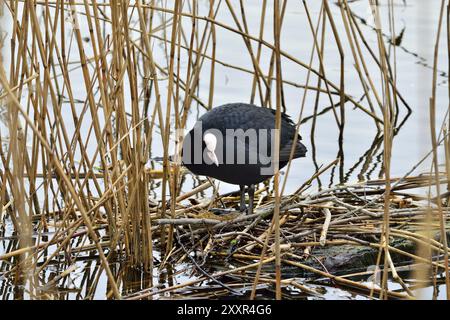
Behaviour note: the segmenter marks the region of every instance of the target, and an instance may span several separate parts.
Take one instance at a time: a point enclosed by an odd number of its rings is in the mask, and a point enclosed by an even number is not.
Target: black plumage
[[[250,198],[249,212],[252,212],[253,202],[254,185],[263,181],[273,176],[274,154],[272,146],[274,145],[276,111],[271,109],[259,107],[254,105],[241,103],[233,103],[216,107],[199,118],[193,129],[187,134],[184,140],[182,154],[183,164],[194,174],[212,177],[225,182],[239,185],[241,190],[241,210],[245,211],[245,186],[248,186],[248,191]],[[296,131],[295,125],[287,114],[282,114],[281,120],[279,165],[280,169],[287,165],[293,144]],[[304,157],[307,151],[305,146],[300,142],[301,138],[299,134],[292,159]],[[209,140],[217,141],[214,152],[217,157],[217,163],[213,162],[207,151],[206,136],[209,132]],[[207,144],[211,147],[215,145]]]

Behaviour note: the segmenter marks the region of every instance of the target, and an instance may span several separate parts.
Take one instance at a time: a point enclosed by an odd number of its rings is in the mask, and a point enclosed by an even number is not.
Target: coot
[[[249,202],[248,213],[252,214],[255,185],[269,178],[274,175],[274,159],[275,127],[276,111],[271,109],[243,103],[231,103],[214,108],[201,117],[184,139],[182,150],[182,162],[193,174],[208,176],[232,184],[239,185],[241,193],[240,210],[245,212],[245,186],[249,195]],[[280,169],[287,165],[296,132],[295,125],[287,114],[282,114],[281,119],[279,165]],[[306,156],[306,148],[300,141],[302,137],[298,136],[293,157],[297,158]]]

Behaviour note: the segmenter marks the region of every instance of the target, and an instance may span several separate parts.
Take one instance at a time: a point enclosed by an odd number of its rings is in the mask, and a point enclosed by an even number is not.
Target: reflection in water
[[[119,273],[119,277],[123,282],[122,291],[122,295],[125,296],[129,295],[137,291],[140,291],[153,286],[153,283],[151,273],[145,272],[141,272],[143,271],[125,264],[120,267]]]
[[[362,182],[371,179],[371,175],[375,170],[377,166],[382,164],[382,160],[383,152],[382,148],[383,146],[383,136],[381,131],[377,131],[377,133],[372,143],[365,153],[359,158],[356,162],[347,172],[343,181],[344,183],[349,181],[357,167],[362,163],[361,171],[357,175],[358,181]],[[394,128],[393,133],[393,137],[399,134],[400,130],[407,120],[411,115],[411,112],[409,111],[400,124]],[[396,125],[398,118],[397,113],[396,115],[394,124]],[[382,177],[382,168],[378,177]],[[371,165],[372,169],[368,170]]]
[[[20,300],[33,298],[38,299],[80,300],[107,297],[112,298],[111,289],[105,278],[105,274],[97,255],[93,252],[86,255],[78,256],[73,266],[74,272],[64,275],[64,270],[69,269],[67,257],[58,257],[53,260],[35,277],[27,277],[23,275],[36,273],[37,269],[29,270],[24,273],[23,264],[17,256],[0,262],[0,296],[2,300]],[[152,287],[153,283],[152,275],[144,270],[131,267],[129,263],[119,261],[110,263],[111,269],[120,286],[123,296]],[[165,264],[166,272],[160,272],[158,282],[161,285],[173,286],[174,282],[173,277],[173,267],[169,264]],[[7,243],[7,252],[13,252],[18,246],[18,241],[10,239]],[[38,262],[37,267],[43,264]]]
[[[358,160],[348,171],[345,177],[345,182],[347,182],[351,176],[354,170],[362,163],[363,163],[361,170],[357,176],[359,182],[371,179],[370,178],[370,174],[368,172],[365,177],[364,175],[368,170],[373,161],[373,157],[379,150],[382,147],[383,137],[379,132],[374,139],[372,145],[368,149]],[[378,164],[375,162],[374,167]]]
[[[356,163],[345,172],[344,155],[344,151],[345,141],[343,137],[339,136],[338,143],[338,153],[336,158],[341,159],[338,165],[339,171],[339,177],[338,182],[334,180],[336,167],[333,167],[330,174],[330,181],[328,187],[330,187],[336,184],[342,184],[347,182],[353,177],[353,173],[360,164],[363,163],[361,170],[357,175],[358,181],[370,180],[376,167],[382,163],[383,151],[383,136],[382,131],[378,129],[371,145],[356,162]],[[319,171],[319,165],[317,159],[317,153],[315,139],[315,130],[318,116],[324,115],[339,105],[324,108],[321,112],[317,112],[317,104],[315,105],[313,115],[307,117],[302,120],[302,123],[312,122],[310,134],[311,148],[311,155],[316,171]],[[409,109],[407,109],[407,114],[403,117],[401,122],[398,125],[399,114],[398,116],[399,111],[398,107],[393,118],[393,140],[399,134],[401,129],[413,112]],[[320,176],[316,178],[319,190],[321,190],[322,184]],[[378,178],[383,178],[383,168],[381,168]],[[372,169],[368,169],[372,165]]]

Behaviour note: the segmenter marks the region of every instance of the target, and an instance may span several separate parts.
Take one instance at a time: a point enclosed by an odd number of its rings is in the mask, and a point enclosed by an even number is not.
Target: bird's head
[[[217,157],[216,153],[217,139],[215,135],[211,133],[206,133],[203,138],[203,140],[206,146],[206,153],[207,155],[213,163],[217,166],[219,166],[218,158]]]

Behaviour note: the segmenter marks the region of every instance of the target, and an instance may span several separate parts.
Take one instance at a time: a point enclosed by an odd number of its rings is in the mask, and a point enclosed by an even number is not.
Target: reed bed
[[[252,33],[244,1],[221,0],[199,1],[73,1],[55,0],[35,1],[3,0],[3,16],[11,18],[11,33],[6,36],[10,58],[2,58],[0,68],[1,99],[6,121],[0,135],[0,238],[8,245],[0,257],[0,277],[16,289],[15,299],[64,298],[66,293],[74,289],[76,299],[94,299],[99,281],[107,282],[106,298],[125,299],[200,297],[289,298],[288,290],[300,292],[302,296],[321,296],[321,287],[332,284],[371,298],[417,299],[416,288],[445,284],[446,296],[450,300],[448,257],[448,223],[450,172],[448,110],[443,124],[437,123],[436,105],[449,102],[437,100],[440,43],[450,37],[448,1],[441,1],[433,66],[433,89],[430,93],[430,136],[432,143],[425,157],[398,179],[391,176],[392,144],[413,110],[398,88],[396,61],[402,38],[396,30],[394,0],[388,0],[382,11],[375,1],[366,1],[373,24],[353,13],[350,0],[321,1],[318,10],[312,11],[309,1],[298,1],[297,9],[302,11],[311,40],[306,61],[283,49],[283,26],[289,2],[261,0],[258,32]],[[218,67],[251,76],[250,102],[276,109],[278,127],[281,113],[287,111],[285,97],[286,87],[302,91],[298,104],[297,131],[306,123],[311,123],[312,160],[317,168],[309,180],[299,183],[297,191],[286,196],[285,187],[292,169],[290,163],[283,176],[278,171],[272,182],[260,186],[254,215],[214,214],[217,206],[232,208],[237,201],[236,194],[222,195],[213,180],[200,180],[189,193],[181,190],[189,174],[169,157],[179,155],[184,131],[194,113],[202,113],[215,106],[217,98],[217,74]],[[347,116],[357,112],[372,122],[377,133],[372,149],[352,169],[364,163],[359,179],[367,172],[369,159],[381,148],[381,179],[349,183],[345,171],[344,136]],[[325,165],[316,157],[314,136],[323,114],[331,113],[338,131],[338,153],[335,161]],[[242,40],[249,66],[241,66],[221,60],[218,49],[224,33]],[[335,248],[356,250],[355,256],[367,249],[372,270],[327,262],[326,257],[341,255]],[[327,67],[327,56],[332,47],[339,57],[338,78]],[[300,69],[304,78],[294,81],[284,78],[285,64]],[[71,277],[77,272],[80,261],[94,262],[83,271],[81,283],[74,287]],[[340,182],[323,188],[320,178],[331,171]],[[348,73],[359,88],[358,95],[348,92]],[[417,168],[431,159],[431,167],[427,174],[417,174]],[[402,270],[414,272],[416,281],[405,280]],[[367,32],[376,33],[376,45],[367,41]],[[11,290],[1,289],[3,299],[11,298]],[[226,11],[228,23],[216,18]],[[128,286],[130,282],[140,282],[139,288]],[[45,275],[53,265],[54,275]],[[360,280],[366,276],[373,276],[369,282]],[[380,21],[388,15],[388,26]],[[376,65],[378,76],[370,71]],[[162,155],[160,164],[154,159]]]
[[[302,196],[299,192],[281,199],[280,229],[282,236],[280,240],[281,258],[284,267],[282,283],[304,296],[320,296],[320,286],[333,284],[374,298],[383,293],[380,279],[374,278],[374,273],[379,275],[381,269],[374,270],[378,250],[382,247],[379,240],[383,236],[385,180],[378,180],[360,184],[339,186]],[[160,289],[150,288],[128,295],[126,299],[138,299],[170,293],[177,297],[218,298],[233,295],[246,298],[264,290],[275,293],[275,253],[275,242],[268,247],[267,237],[273,238],[270,216],[274,210],[275,198],[264,196],[264,190],[259,190],[259,195],[266,198],[251,216],[228,216],[219,218],[202,209],[210,205],[209,201],[198,206],[197,211],[185,213],[185,218],[152,220],[155,225],[168,224],[176,226],[176,235],[179,248],[173,251],[170,258],[179,263],[185,261],[193,263],[199,275],[198,279]],[[439,236],[439,225],[437,221],[431,226],[432,238],[427,238],[424,232],[429,227],[423,219],[431,211],[438,214],[438,199],[433,199],[432,210],[422,204],[429,198],[415,194],[409,194],[401,191],[424,188],[434,182],[433,177],[425,175],[416,177],[405,177],[394,182],[391,195],[390,222],[389,226],[392,238],[390,242],[387,271],[393,281],[401,285],[401,290],[389,290],[384,293],[386,297],[412,299],[416,298],[412,290],[422,287],[413,282],[405,284],[396,269],[409,271],[423,269],[429,262],[441,276],[445,271],[445,249]],[[428,242],[433,252],[431,261],[416,255],[417,246]],[[220,199],[229,206],[233,204],[234,197],[228,196]],[[293,299],[289,290],[283,293],[284,298]],[[445,206],[441,209],[448,213],[449,208]],[[446,179],[442,174],[442,182]]]

